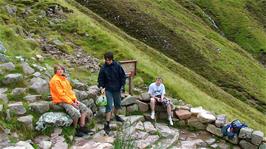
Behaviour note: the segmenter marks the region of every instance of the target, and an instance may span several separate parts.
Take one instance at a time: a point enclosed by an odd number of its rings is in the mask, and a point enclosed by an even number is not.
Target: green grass
[[[182,65],[173,60],[147,45],[132,37],[89,10],[79,5],[73,1],[68,2],[63,0],[51,1],[42,0],[37,2],[32,3],[33,13],[23,19],[8,16],[5,11],[1,9],[1,14],[10,20],[0,24],[0,39],[9,50],[8,54],[11,58],[17,55],[22,55],[29,58],[35,54],[42,53],[37,42],[25,40],[24,37],[16,34],[13,28],[8,27],[14,25],[18,26],[23,29],[34,33],[34,37],[46,37],[50,40],[56,38],[64,42],[68,40],[81,47],[90,54],[101,59],[103,53],[112,48],[117,60],[134,59],[138,61],[138,70],[137,75],[142,78],[143,82],[147,85],[153,81],[155,77],[159,75],[163,77],[167,88],[167,94],[185,101],[195,106],[202,106],[207,109],[216,113],[228,115],[229,119],[239,118],[249,124],[249,126],[266,131],[265,127],[266,123],[265,115],[254,108],[239,100],[223,90],[223,86],[221,87],[217,86],[215,76],[209,76],[215,73],[221,81],[232,82],[232,85],[236,85],[241,84],[240,88],[242,87],[250,92],[263,102],[263,97],[265,97],[265,72],[259,64],[247,53],[238,46],[221,37],[208,27],[204,27],[204,20],[197,23],[192,19],[200,20],[195,16],[188,15],[188,11],[177,4],[173,6],[179,6],[180,12],[173,10],[172,6],[163,1],[161,1],[161,4],[156,1],[142,1],[135,5],[140,7],[141,11],[146,11],[139,5],[143,3],[148,4],[150,3],[156,7],[149,9],[155,18],[161,18],[158,22],[166,24],[170,29],[174,30],[182,37],[184,42],[191,40],[194,44],[189,43],[187,46],[200,54],[208,63],[209,67],[214,69],[205,69],[205,73],[211,73],[203,77],[197,74],[199,71],[193,71],[185,66],[191,66],[195,63],[194,70],[198,69],[194,59],[188,60],[192,65]],[[55,25],[48,24],[53,18],[46,17],[38,23],[32,21],[40,15],[40,11],[55,3],[57,3],[74,11],[73,13],[67,13],[65,18]],[[75,69],[71,71],[71,76],[84,80],[90,84],[96,84],[97,73],[91,73],[85,70]],[[183,25],[176,27],[167,20],[168,15],[178,21],[184,19]],[[53,64],[59,62],[64,64],[63,60],[50,59],[46,59],[44,63]],[[218,55],[212,48],[220,47],[224,50]],[[155,11],[155,9],[166,10],[165,17],[160,17],[164,11]],[[11,4],[18,5],[23,8],[23,4]],[[206,36],[202,33],[211,32]],[[201,66],[205,64],[200,62]],[[87,32],[88,36],[84,36]]]

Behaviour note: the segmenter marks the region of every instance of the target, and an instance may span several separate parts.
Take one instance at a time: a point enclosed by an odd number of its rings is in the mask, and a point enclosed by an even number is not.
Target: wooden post
[[[129,78],[129,94],[132,95],[133,95],[133,87],[132,76],[130,74],[128,80]]]

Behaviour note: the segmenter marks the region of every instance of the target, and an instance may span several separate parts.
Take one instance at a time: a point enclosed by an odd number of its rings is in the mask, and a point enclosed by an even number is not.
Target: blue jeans
[[[121,107],[121,95],[120,91],[116,92],[106,91],[107,102],[106,109],[106,113],[109,112],[113,111],[112,110],[113,103],[114,103],[114,107],[117,109],[120,109]]]

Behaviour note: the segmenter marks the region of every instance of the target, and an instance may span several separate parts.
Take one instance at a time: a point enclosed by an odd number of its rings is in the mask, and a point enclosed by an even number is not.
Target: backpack
[[[231,123],[224,126],[221,130],[223,134],[223,136],[228,136],[229,139],[233,139],[235,135],[239,135],[240,129],[248,126],[246,124],[241,122],[241,121],[237,119],[231,122]]]

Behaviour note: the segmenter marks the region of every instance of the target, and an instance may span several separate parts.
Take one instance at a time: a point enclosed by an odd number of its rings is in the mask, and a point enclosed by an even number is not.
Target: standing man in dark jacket
[[[114,107],[115,107],[113,111],[116,120],[121,122],[125,121],[122,118],[117,115],[118,109],[122,108],[121,107],[121,91],[124,85],[125,85],[126,77],[125,73],[123,69],[120,64],[113,60],[113,54],[112,52],[108,52],[104,54],[105,64],[101,67],[98,78],[98,86],[101,90],[101,93],[105,91],[107,99],[106,114],[106,122],[104,125],[104,129],[107,134],[109,134],[110,130],[110,126],[109,125],[112,113],[112,106],[114,102]]]

